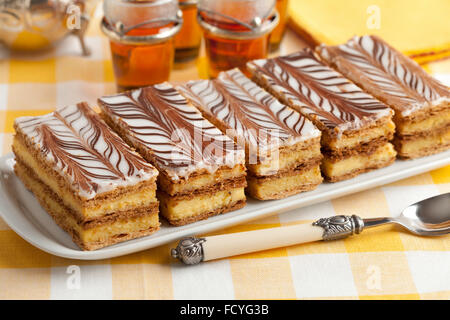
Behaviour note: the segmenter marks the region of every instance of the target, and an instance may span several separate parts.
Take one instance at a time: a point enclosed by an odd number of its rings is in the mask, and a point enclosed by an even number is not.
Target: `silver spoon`
[[[203,261],[218,259],[236,255],[321,240],[331,240],[342,239],[348,236],[361,233],[364,229],[391,223],[395,223],[420,236],[440,236],[450,233],[450,192],[420,201],[405,208],[398,217],[387,217],[363,219],[355,215],[350,216],[340,215],[327,218],[322,218],[310,224],[303,224],[244,232],[199,238],[191,237],[182,239],[176,248],[171,250],[172,257],[177,258],[186,264],[197,264]]]
[[[438,236],[450,233],[450,192],[420,201],[405,208],[399,216],[394,218],[389,217],[381,218],[363,219],[364,227],[368,228],[387,223],[394,223],[400,225],[415,234],[423,236]]]

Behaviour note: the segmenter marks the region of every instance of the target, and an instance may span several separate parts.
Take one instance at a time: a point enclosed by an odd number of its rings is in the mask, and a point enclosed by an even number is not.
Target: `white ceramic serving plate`
[[[443,153],[419,159],[406,161],[397,160],[394,164],[389,167],[366,173],[352,179],[336,183],[324,183],[315,190],[286,198],[281,200],[261,201],[250,199],[245,207],[239,210],[214,217],[188,225],[180,227],[173,227],[164,222],[160,230],[153,235],[128,241],[95,251],[82,251],[74,244],[68,234],[58,227],[47,213],[42,209],[32,193],[27,190],[13,172],[14,160],[13,153],[0,158],[0,215],[11,228],[24,239],[40,249],[57,256],[75,259],[92,260],[110,258],[140,251],[168,243],[186,236],[205,233],[238,224],[255,219],[269,216],[321,202],[402,179],[450,164],[450,150]]]

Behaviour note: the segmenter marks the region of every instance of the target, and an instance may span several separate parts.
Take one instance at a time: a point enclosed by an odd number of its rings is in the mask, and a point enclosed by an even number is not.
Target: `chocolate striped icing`
[[[320,136],[320,131],[308,120],[298,112],[281,103],[275,98],[246,77],[238,68],[229,71],[220,73],[216,80],[209,80],[191,81],[177,87],[195,106],[224,125],[228,135],[245,145],[253,152],[260,152],[277,146],[290,145],[306,139]]]
[[[237,164],[243,164],[245,160],[244,150],[238,146],[230,139],[208,121],[204,119],[199,111],[187,102],[185,98],[168,83],[164,83],[115,95],[103,97],[98,100],[102,111],[112,118],[116,125],[120,126],[126,133],[127,137],[135,147],[142,147],[152,155],[152,162],[159,170],[164,172],[174,180],[178,180],[182,177],[186,177],[202,168],[212,172],[223,166],[233,167]]]
[[[437,105],[444,101],[450,102],[450,91],[446,87],[430,76],[415,62],[393,48],[376,36],[353,37],[345,44],[337,46],[319,46],[318,51],[322,57],[352,80],[379,99],[402,112],[405,116],[416,110],[429,105]]]
[[[59,109],[52,113],[36,117],[20,117],[15,120],[15,128],[24,135],[27,141],[33,144],[41,153],[49,163],[53,164],[53,169],[60,173],[67,180],[72,189],[81,197],[90,199],[99,194],[110,191],[120,186],[130,186],[158,175],[156,169],[145,161],[142,157],[130,149],[128,145],[107,126],[93,110],[85,102]]]
[[[369,123],[392,114],[392,110],[385,105],[362,90],[340,74],[319,61],[313,52],[309,49],[305,49],[299,52],[289,55],[266,60],[262,59],[253,61],[248,64],[249,69],[258,76],[264,79],[275,94],[282,96],[305,115],[314,121],[322,130],[326,128],[340,132],[347,130],[359,129]]]

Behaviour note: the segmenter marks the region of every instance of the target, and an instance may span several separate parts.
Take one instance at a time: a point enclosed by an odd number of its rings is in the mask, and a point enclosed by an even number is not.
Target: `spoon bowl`
[[[440,236],[450,233],[450,192],[420,201],[411,205],[404,209],[398,217],[391,218],[391,217],[368,219],[363,219],[364,223],[364,228],[368,228],[387,223],[394,223],[402,226],[411,232],[418,235],[425,236]]]
[[[405,208],[397,220],[401,221],[403,226],[412,232],[420,235],[433,236],[443,235],[450,232],[450,193],[447,193],[423,200],[416,203]]]

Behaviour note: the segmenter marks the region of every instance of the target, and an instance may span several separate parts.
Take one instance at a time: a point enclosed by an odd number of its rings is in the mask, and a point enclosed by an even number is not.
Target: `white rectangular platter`
[[[201,234],[235,225],[255,219],[269,216],[310,205],[396,181],[450,164],[450,150],[439,154],[419,159],[406,161],[398,160],[389,167],[366,173],[352,179],[336,183],[323,183],[316,190],[289,197],[281,200],[265,201],[260,201],[249,198],[246,206],[239,210],[214,217],[188,225],[180,227],[169,226],[164,220],[160,230],[153,235],[128,241],[95,251],[82,251],[74,244],[69,236],[56,225],[48,214],[42,209],[32,193],[27,190],[13,172],[14,160],[13,153],[0,158],[0,215],[7,224],[19,235],[28,242],[44,251],[57,256],[74,259],[89,260],[106,259],[136,252],[168,243],[187,236]]]

